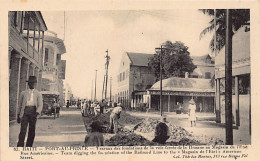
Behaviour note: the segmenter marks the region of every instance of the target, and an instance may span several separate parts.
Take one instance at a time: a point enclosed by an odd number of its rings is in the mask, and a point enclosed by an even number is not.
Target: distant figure
[[[200,112],[202,112],[202,103],[200,103],[199,106]]]
[[[94,105],[94,115],[97,116],[99,114],[98,109],[100,109],[100,107],[99,103],[96,102]]]
[[[67,100],[66,107],[69,108],[69,100]]]
[[[167,125],[165,124],[166,120],[166,119],[164,116],[161,120],[161,122],[160,122],[156,125],[155,132],[155,138],[151,141],[156,142],[161,144],[165,144],[167,139],[169,139],[170,135],[169,137],[169,129]]]
[[[19,140],[17,144],[17,147],[24,147],[24,142],[27,131],[27,128],[29,124],[28,132],[28,135],[26,145],[26,147],[32,147],[33,143],[34,143],[35,133],[36,124],[37,120],[40,116],[43,108],[43,102],[42,95],[35,87],[36,82],[37,84],[37,80],[36,76],[30,76],[28,82],[27,80],[29,89],[22,91],[19,97],[19,103],[17,113],[17,123],[21,123],[20,133],[19,136]]]
[[[85,138],[85,144],[86,148],[88,146],[104,146],[104,138],[102,133],[101,132],[102,128],[101,130],[101,125],[99,121],[95,121],[90,125],[91,129],[91,133],[88,134]]]
[[[191,127],[196,126],[196,112],[195,114],[196,107],[195,103],[193,99],[191,99],[189,103],[189,108],[188,106],[189,112],[189,120],[191,123]]]
[[[118,126],[119,122],[118,121],[120,117],[121,112],[122,110],[121,103],[119,103],[118,102],[117,107],[114,108],[111,113],[110,118],[110,133],[113,133],[113,130],[115,134],[116,133],[118,132]]]
[[[57,117],[58,119],[60,116],[60,114],[61,102],[62,101],[58,100],[56,111]]]
[[[103,114],[104,113],[104,109],[106,106],[106,100],[104,99],[102,99],[102,101],[100,105],[100,113]]]

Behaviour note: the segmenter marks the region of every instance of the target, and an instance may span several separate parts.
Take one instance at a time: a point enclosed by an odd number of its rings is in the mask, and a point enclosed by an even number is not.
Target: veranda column
[[[30,61],[28,59],[24,58],[23,58],[21,62],[21,66],[20,79],[20,92],[25,90],[27,88],[27,84],[26,82],[28,78],[29,66]]]
[[[11,69],[9,85],[9,120],[13,120],[16,119],[16,110],[18,106],[19,90],[20,80],[20,76],[21,62],[22,56],[18,53],[16,53],[12,52],[11,57],[11,61],[10,66],[11,64]]]
[[[36,89],[40,90],[39,89],[38,87],[39,85],[39,68],[37,67],[35,67],[34,72],[34,76],[36,76],[37,80]]]
[[[170,110],[170,95],[168,95],[168,112],[172,112]]]
[[[221,114],[220,99],[220,79],[216,79],[216,96],[215,94],[216,100],[216,122],[219,123],[221,122],[221,117],[220,119]]]
[[[235,115],[236,121],[235,119],[236,125],[236,126],[240,126],[240,122],[239,109],[239,80],[238,76],[235,76],[235,113],[236,117]]]

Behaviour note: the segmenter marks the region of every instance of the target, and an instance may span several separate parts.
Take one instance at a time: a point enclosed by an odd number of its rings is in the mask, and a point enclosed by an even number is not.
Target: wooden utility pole
[[[93,101],[93,80],[92,80],[91,93],[91,101]]]
[[[96,87],[97,75],[97,70],[94,71],[96,71],[95,76],[95,86],[94,97],[94,101],[96,101]]]
[[[160,48],[155,48],[155,50],[160,50],[160,115],[163,116],[163,112],[162,101],[162,60],[163,48],[164,50],[163,46],[162,44]]]
[[[109,99],[111,103],[112,90],[112,77],[110,77],[110,99]]]
[[[226,12],[226,35],[225,54],[225,113],[226,133],[226,145],[233,145],[233,134],[232,115],[232,18],[232,10],[227,9]]]
[[[107,82],[108,78],[108,69],[110,58],[110,56],[108,56],[108,50],[106,50],[107,55],[106,56],[106,72],[105,85],[105,100],[107,97],[106,98],[107,94],[107,84],[108,80]]]
[[[102,99],[103,101],[104,92],[105,80],[105,74],[104,76],[103,84],[102,93]]]

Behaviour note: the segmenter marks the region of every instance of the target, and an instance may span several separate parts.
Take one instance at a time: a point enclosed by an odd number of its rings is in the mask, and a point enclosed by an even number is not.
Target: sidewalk
[[[46,146],[82,146],[86,135],[86,131],[85,126],[83,123],[81,114],[80,110],[75,109],[77,108],[70,107],[69,109],[65,108],[62,108],[60,112],[60,118],[58,118],[54,119],[53,116],[43,116],[37,120],[36,129],[36,134],[34,143],[33,147]],[[16,123],[9,124],[9,146],[11,147],[15,147],[17,143],[20,130],[20,124]]]

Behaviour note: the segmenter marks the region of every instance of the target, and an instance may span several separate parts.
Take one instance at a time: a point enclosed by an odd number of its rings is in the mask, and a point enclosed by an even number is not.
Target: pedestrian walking
[[[193,99],[191,99],[189,103],[189,109],[188,107],[189,111],[189,120],[191,123],[191,127],[196,126],[196,112],[195,114],[196,107],[195,103]]]
[[[118,120],[120,117],[120,115],[122,110],[121,103],[119,103],[118,102],[117,107],[114,108],[111,113],[110,118],[110,133],[113,133],[113,130],[115,134],[116,133],[118,132],[118,124],[119,124]]]
[[[102,131],[100,122],[99,121],[95,121],[93,122],[92,122],[90,126],[91,128],[91,133],[88,134],[85,138],[85,146],[104,146],[104,138],[102,133],[100,132]]]
[[[19,99],[19,103],[17,111],[17,123],[21,123],[20,133],[19,136],[19,140],[17,144],[17,147],[24,147],[24,143],[25,137],[27,130],[28,125],[29,125],[28,138],[27,137],[26,147],[32,147],[34,141],[35,135],[35,131],[37,119],[39,118],[42,111],[43,105],[43,101],[41,93],[36,89],[35,88],[36,82],[37,84],[37,80],[36,76],[30,76],[28,82],[29,89],[26,90],[21,92]]]
[[[60,115],[61,101],[60,100],[56,101],[58,102],[57,105],[56,110],[57,118],[61,117],[60,116]]]

